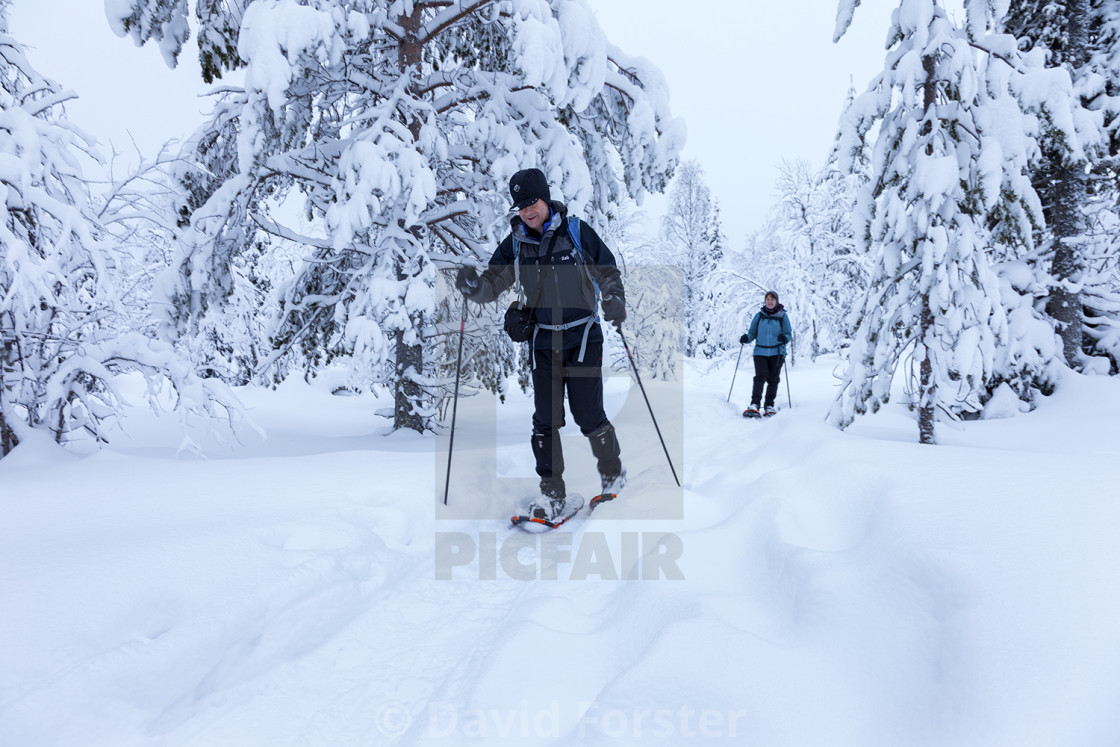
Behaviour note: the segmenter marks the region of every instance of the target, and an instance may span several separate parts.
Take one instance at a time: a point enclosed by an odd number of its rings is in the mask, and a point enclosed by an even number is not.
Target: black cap
[[[533,204],[539,200],[550,201],[550,191],[545,175],[540,169],[532,168],[519,171],[511,177],[509,186],[511,197],[513,201],[513,209],[520,210]]]

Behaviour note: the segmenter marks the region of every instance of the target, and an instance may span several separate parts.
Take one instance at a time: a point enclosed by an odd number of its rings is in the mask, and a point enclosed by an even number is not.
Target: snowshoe
[[[592,498],[590,502],[589,510],[593,511],[597,507],[601,504],[612,500],[616,498],[618,494],[614,492],[605,492]]]
[[[747,418],[758,418],[762,416],[759,410],[759,406],[755,404],[751,404],[743,413],[743,416]]]
[[[763,412],[763,417],[770,417],[776,414],[778,412],[774,406],[766,406]]]
[[[567,522],[582,510],[584,503],[582,499],[575,497],[568,501],[551,499],[544,497],[533,501],[522,514],[511,517],[511,525],[534,531],[544,531],[556,528]]]

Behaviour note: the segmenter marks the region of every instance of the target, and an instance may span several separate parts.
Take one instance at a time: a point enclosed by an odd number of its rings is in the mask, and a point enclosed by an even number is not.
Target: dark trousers
[[[751,404],[758,405],[762,402],[763,390],[765,386],[765,406],[774,406],[780,379],[780,375],[784,361],[784,356],[777,355],[775,356],[754,356],[755,373],[751,400]]]
[[[565,468],[558,430],[565,424],[564,399],[566,392],[570,411],[582,433],[592,439],[592,449],[599,462],[600,473],[617,475],[621,469],[617,440],[604,410],[602,370],[602,343],[588,344],[582,363],[578,361],[579,348],[560,350],[535,350],[532,375],[534,394],[533,436],[532,441],[537,473],[543,479],[560,478]]]

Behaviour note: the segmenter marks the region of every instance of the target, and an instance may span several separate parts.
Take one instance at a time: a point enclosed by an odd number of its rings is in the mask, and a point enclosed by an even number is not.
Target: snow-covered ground
[[[510,529],[505,518],[532,483],[526,400],[498,407],[482,396],[461,403],[449,506],[442,505],[446,439],[390,433],[373,397],[334,397],[321,388],[299,384],[241,393],[268,439],[247,430],[239,446],[209,446],[207,459],[176,452],[180,437],[169,421],[138,410],[109,450],[79,459],[44,443],[25,443],[0,465],[0,745],[78,745],[678,744],[690,741],[763,745],[1116,745],[1120,731],[1120,380],[1067,374],[1059,392],[1032,414],[939,427],[939,447],[917,445],[915,423],[898,404],[839,433],[823,421],[835,389],[829,360],[790,370],[794,407],[765,422],[740,418],[750,384],[746,362],[727,404],[734,357],[716,366],[688,363],[682,383],[645,382],[685,489],[677,490],[638,390],[612,378],[607,390],[632,480],[623,498],[556,532],[537,536]],[[587,446],[575,432],[567,437],[569,491],[589,496],[596,485]]]

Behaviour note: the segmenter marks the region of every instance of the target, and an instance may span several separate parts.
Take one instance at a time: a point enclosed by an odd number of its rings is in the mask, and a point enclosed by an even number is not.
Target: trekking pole
[[[741,343],[739,354],[737,360],[736,365],[727,400],[729,402],[734,385],[737,374],[738,368],[740,364],[743,351],[745,345]]]
[[[785,378],[787,386],[787,399],[789,403],[789,407],[792,408],[792,401],[790,393],[790,388],[788,372],[784,358],[783,359],[783,370],[785,374]]]
[[[665,454],[675,481],[679,488],[681,485],[674,468],[667,447],[663,438],[641,380],[636,366],[633,359],[630,348],[621,327],[621,323],[617,323],[615,326],[621,338],[631,367],[644,399]]]
[[[459,338],[457,363],[456,368],[456,377],[454,391],[453,406],[447,468],[446,475],[444,505],[447,505],[450,481],[451,467],[457,411],[457,402],[460,382],[464,332],[467,315],[467,299],[464,295]]]

